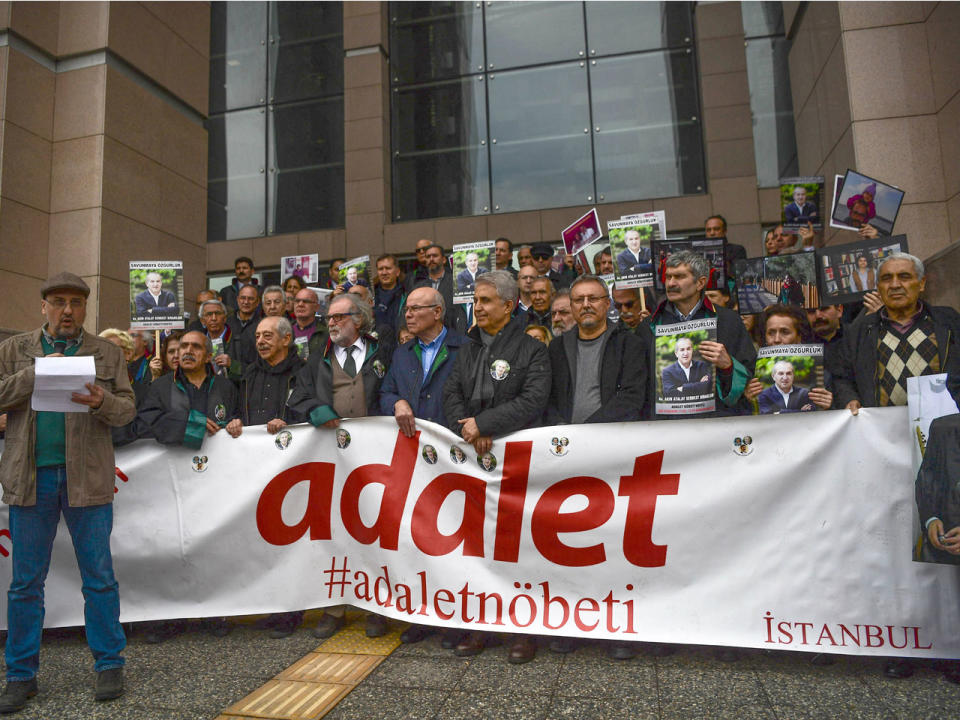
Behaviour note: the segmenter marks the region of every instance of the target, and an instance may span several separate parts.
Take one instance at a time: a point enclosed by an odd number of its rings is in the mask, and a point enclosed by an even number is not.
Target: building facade
[[[930,290],[936,301],[960,305],[956,284],[943,280],[960,269],[960,62],[954,38],[960,33],[960,4],[948,2],[620,3],[437,3],[431,6],[369,2],[330,4],[258,3],[0,2],[0,281],[4,289],[0,327],[30,329],[39,319],[38,290],[48,273],[67,268],[84,277],[93,289],[87,329],[127,324],[128,261],[182,258],[188,302],[213,274],[231,271],[234,257],[248,254],[259,268],[276,267],[284,255],[318,253],[323,258],[392,252],[406,255],[423,236],[447,245],[506,236],[516,242],[557,241],[561,229],[595,205],[603,221],[633,212],[664,209],[670,234],[695,233],[714,212],[728,218],[729,239],[760,255],[762,228],[779,220],[779,174],[832,175],[852,168],[907,191],[894,232],[907,234],[912,252],[930,262]],[[850,235],[827,229],[827,243],[849,242]]]

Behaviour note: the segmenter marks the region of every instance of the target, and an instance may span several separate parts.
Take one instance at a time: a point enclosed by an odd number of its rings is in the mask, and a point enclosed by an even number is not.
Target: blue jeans
[[[5,651],[7,680],[30,680],[37,674],[44,616],[44,586],[61,511],[64,516],[71,536],[81,576],[85,607],[85,624],[87,641],[95,660],[96,671],[124,666],[124,659],[121,655],[127,641],[119,621],[119,593],[112,567],[110,536],[112,528],[112,504],[71,508],[68,503],[66,469],[62,467],[37,468],[36,504],[32,506],[10,506],[9,516],[12,545],[12,577],[8,595],[8,636]]]

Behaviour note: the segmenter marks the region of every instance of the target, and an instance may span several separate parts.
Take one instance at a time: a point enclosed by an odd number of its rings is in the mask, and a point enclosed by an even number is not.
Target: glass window
[[[271,21],[269,91],[270,102],[280,103],[343,93],[342,5],[338,3],[306,3],[284,2],[272,4]]]
[[[594,147],[598,196],[605,202],[621,201],[643,197],[662,197],[701,192],[704,185],[704,172],[696,77],[692,51],[681,50],[670,52],[645,53],[591,61],[590,73],[593,104]],[[646,80],[641,85],[635,81],[639,76]]]
[[[266,98],[266,69],[263,61],[267,38],[267,2],[248,2],[238,3],[216,2],[211,4],[210,113],[214,114],[228,110],[265,104]]]
[[[489,79],[489,97],[491,152],[491,175],[493,210],[501,212],[581,204],[591,202],[593,193],[593,173],[586,69],[583,63],[576,62],[553,66],[497,73]]]
[[[774,1],[764,1],[762,2],[747,2],[741,3],[741,11],[745,37],[748,38],[778,35],[784,35],[783,3]]]
[[[394,219],[478,214],[489,211],[489,189],[485,84],[482,76],[469,79],[396,89],[393,93],[393,134],[395,187],[403,191],[395,193]]]
[[[483,24],[482,7],[480,3],[458,2],[404,2],[392,4],[391,47],[391,76],[394,83],[415,83],[467,75],[484,71]]]
[[[591,56],[601,56],[656,49],[678,47],[691,45],[693,37],[691,6],[687,3],[675,2],[611,2],[597,1],[586,2],[588,45]]]
[[[585,44],[582,2],[487,2],[485,7],[487,55],[487,70],[498,70],[529,65],[549,63],[585,57]]]
[[[215,240],[263,235],[265,231],[264,214],[265,210],[266,114],[262,107],[212,117],[208,121],[209,143],[208,194],[208,239]]]
[[[779,186],[781,177],[798,175],[798,163],[788,64],[789,43],[784,36],[748,40],[746,44],[747,67],[758,183],[762,187]]]

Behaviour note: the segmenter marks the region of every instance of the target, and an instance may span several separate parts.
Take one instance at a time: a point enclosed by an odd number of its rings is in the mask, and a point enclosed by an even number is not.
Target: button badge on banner
[[[743,457],[750,455],[754,450],[752,437],[748,435],[738,436],[734,438],[732,448],[734,453]]]

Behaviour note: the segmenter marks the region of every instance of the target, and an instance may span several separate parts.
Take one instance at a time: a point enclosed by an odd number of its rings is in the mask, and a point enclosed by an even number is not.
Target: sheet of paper
[[[93,356],[79,357],[48,357],[36,358],[34,389],[31,400],[31,408],[36,411],[71,412],[89,412],[88,406],[72,402],[71,396],[74,392],[89,394],[86,384],[95,382],[95,364]]]

